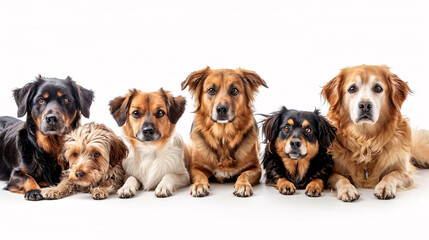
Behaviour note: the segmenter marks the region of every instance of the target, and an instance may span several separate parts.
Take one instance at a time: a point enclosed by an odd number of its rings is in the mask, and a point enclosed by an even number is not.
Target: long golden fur
[[[385,66],[374,66],[363,65],[343,68],[339,74],[323,87],[322,94],[330,105],[328,117],[337,129],[337,137],[329,151],[332,155],[335,163],[333,175],[329,179],[328,183],[332,188],[337,190],[337,198],[344,201],[354,201],[360,197],[355,187],[375,188],[374,195],[380,199],[388,199],[396,197],[397,189],[404,189],[412,187],[414,182],[412,175],[414,168],[411,163],[412,153],[417,157],[416,162],[424,163],[428,161],[428,156],[423,155],[424,150],[428,154],[429,148],[428,134],[418,131],[415,135],[422,139],[426,138],[426,141],[413,145],[412,132],[407,120],[403,118],[400,109],[410,90],[409,86],[396,75],[390,72],[389,68]],[[374,122],[365,118],[359,122],[353,115],[353,103],[359,88],[370,89],[367,94],[362,94],[363,98],[357,100],[366,102],[370,101],[368,96],[373,96],[373,105],[368,109],[379,112],[377,116],[373,116]],[[360,110],[364,109],[365,105],[359,105]]]
[[[114,193],[123,185],[124,171],[121,166],[121,162],[128,155],[128,149],[124,142],[111,130],[102,124],[89,123],[71,132],[66,136],[63,150],[61,155],[64,160],[70,167],[64,174],[61,182],[55,187],[46,188],[42,189],[42,194],[45,199],[59,199],[80,192],[89,192],[95,200],[106,199],[112,193]]]
[[[258,135],[256,122],[253,116],[252,103],[259,86],[267,87],[266,83],[254,72],[242,69],[233,70],[225,69],[214,70],[207,68],[191,73],[182,84],[182,89],[188,87],[195,100],[196,115],[191,132],[192,150],[190,173],[192,185],[190,193],[195,197],[202,197],[209,194],[209,178],[213,177],[220,182],[237,177],[234,189],[234,195],[242,197],[247,197],[253,194],[252,186],[260,181],[261,169],[258,156],[259,148]],[[224,106],[224,118],[219,118],[217,111]]]

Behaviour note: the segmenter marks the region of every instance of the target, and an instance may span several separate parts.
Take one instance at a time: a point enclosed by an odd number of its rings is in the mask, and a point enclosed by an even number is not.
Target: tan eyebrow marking
[[[49,94],[50,93],[46,92],[43,94],[43,98],[49,98]]]
[[[291,125],[294,125],[294,123],[293,119],[288,119],[287,123]]]
[[[309,122],[306,120],[304,120],[302,124],[302,127],[305,127],[309,125]]]

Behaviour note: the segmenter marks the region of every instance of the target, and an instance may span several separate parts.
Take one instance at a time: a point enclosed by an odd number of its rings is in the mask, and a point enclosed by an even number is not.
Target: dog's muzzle
[[[136,136],[138,140],[142,141],[143,142],[148,143],[156,141],[159,139],[160,139],[161,135],[158,130],[153,123],[144,123],[142,127]]]
[[[223,105],[219,105],[213,109],[212,114],[212,120],[218,123],[226,123],[234,121],[235,117],[232,110],[229,106],[222,104]]]
[[[59,113],[55,111],[48,111],[47,113],[42,116],[42,120],[40,125],[39,127],[43,135],[48,135],[54,134],[59,135],[63,135],[68,133],[68,127]]]
[[[305,147],[299,139],[292,139],[287,145],[286,143],[285,152],[286,156],[291,159],[296,160],[303,158],[306,156],[307,156],[307,151]]]
[[[362,101],[364,102],[360,102],[358,106],[359,106],[359,115],[357,123],[358,122],[364,121],[368,121],[372,122],[373,120],[373,112],[372,110],[373,106],[371,102],[367,101]]]

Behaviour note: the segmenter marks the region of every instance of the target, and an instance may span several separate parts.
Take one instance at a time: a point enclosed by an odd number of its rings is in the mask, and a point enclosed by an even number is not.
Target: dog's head
[[[63,135],[79,126],[81,112],[83,116],[88,118],[90,113],[89,110],[94,97],[93,91],[84,88],[78,85],[68,76],[65,80],[53,78],[44,78],[39,75],[36,80],[27,84],[22,88],[13,91],[13,95],[18,106],[18,117],[22,117],[27,113],[27,119],[31,119],[36,124],[39,131],[44,135],[49,135],[54,134]]]
[[[390,72],[388,66],[374,66],[362,65],[342,69],[340,73],[323,87],[322,94],[330,105],[330,110],[341,119],[347,119],[354,124],[368,124],[373,125],[381,119],[382,121],[389,121],[393,114],[398,113],[410,90],[409,86],[396,75]]]
[[[156,92],[147,93],[136,90],[131,90],[127,95],[113,99],[110,103],[110,111],[119,126],[123,126],[125,134],[132,139],[136,139],[141,142],[150,144],[152,143],[156,143],[161,139],[168,139],[174,131],[175,125],[184,112],[185,110],[186,101],[184,97],[180,96],[174,97],[167,91],[164,91],[162,88]]]
[[[232,122],[238,117],[247,117],[249,110],[252,106],[255,94],[261,85],[267,87],[265,81],[258,75],[254,72],[242,69],[233,70],[225,69],[213,70],[208,67],[205,69],[191,73],[185,81],[181,85],[183,90],[188,87],[195,100],[196,112],[200,112],[204,116],[209,116],[213,122],[222,124]]]
[[[76,184],[83,186],[88,186],[99,181],[105,176],[109,169],[121,163],[128,153],[128,148],[120,138],[114,134],[114,132],[102,124],[89,123],[71,132],[71,133],[66,136],[62,156],[62,160],[69,164],[69,179]]]
[[[327,149],[335,138],[335,130],[324,117],[320,115],[320,111],[316,110],[312,112],[289,110],[283,106],[280,111],[268,115],[264,121],[263,126],[264,141],[267,145],[266,151],[272,152],[273,150],[277,152],[279,156],[288,158],[294,160],[298,160],[307,157],[311,159],[319,152],[319,148]]]

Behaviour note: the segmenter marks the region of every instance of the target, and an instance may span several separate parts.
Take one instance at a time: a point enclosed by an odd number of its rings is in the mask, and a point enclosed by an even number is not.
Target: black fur
[[[39,75],[36,80],[27,84],[22,88],[14,90],[13,95],[18,106],[18,118],[27,115],[25,122],[11,117],[0,117],[0,180],[8,181],[6,188],[8,190],[25,193],[25,198],[29,200],[41,200],[40,190],[34,189],[23,189],[24,184],[28,181],[34,179],[38,185],[55,185],[59,182],[62,169],[57,158],[56,154],[46,152],[37,142],[37,132],[51,136],[55,139],[78,127],[80,123],[81,114],[89,118],[89,109],[94,98],[93,91],[84,88],[78,85],[68,77],[64,80],[52,78],[44,78]],[[55,116],[59,119],[52,124],[45,123],[43,130],[37,123],[39,118],[40,122],[47,121],[48,116]],[[43,96],[45,93],[49,93],[49,97]]]
[[[264,168],[266,172],[266,184],[271,185],[276,185],[279,178],[285,178],[294,184],[297,189],[304,189],[313,179],[318,178],[323,180],[325,187],[327,180],[332,172],[333,162],[331,156],[327,153],[327,149],[335,138],[335,130],[323,116],[321,116],[319,111],[309,112],[290,110],[283,106],[279,111],[275,112],[270,115],[264,115],[266,118],[263,123],[263,128],[264,142],[266,146],[262,162]],[[317,141],[319,145],[318,153],[310,160],[310,164],[307,171],[303,177],[294,177],[285,167],[282,159],[276,151],[275,143],[278,138],[285,140],[290,138],[301,139],[313,144]],[[301,125],[295,123],[301,123],[305,120],[309,121],[312,130],[312,134],[305,134],[304,129]],[[284,128],[290,118],[294,119],[295,124],[290,132],[285,132]]]

